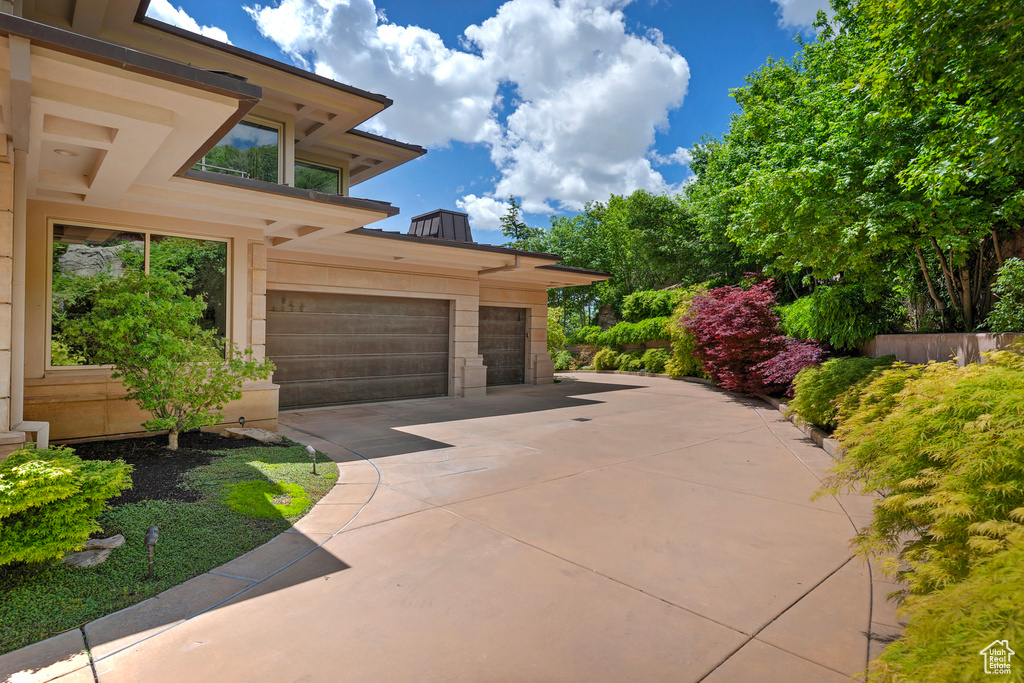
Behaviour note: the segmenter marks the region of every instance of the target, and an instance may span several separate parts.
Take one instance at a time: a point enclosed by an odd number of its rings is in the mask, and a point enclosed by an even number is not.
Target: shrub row
[[[599,371],[616,370],[638,372],[663,373],[670,356],[666,349],[649,349],[643,352],[639,351],[625,352],[620,353],[610,348],[603,348],[594,356],[594,369]]]
[[[818,286],[811,296],[801,298],[792,304],[779,309],[783,331],[789,336],[802,340],[818,340],[830,344],[834,349],[847,350],[855,349],[875,336],[892,330],[898,317],[898,306],[890,299],[870,300],[862,285],[841,285]]]

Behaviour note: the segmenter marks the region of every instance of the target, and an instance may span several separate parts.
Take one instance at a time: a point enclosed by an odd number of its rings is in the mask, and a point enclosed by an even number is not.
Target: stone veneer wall
[[[248,329],[248,342],[255,359],[263,359],[266,355],[266,311],[267,269],[266,246],[261,243],[251,242],[249,246],[248,263],[249,276],[248,311],[249,320]]]

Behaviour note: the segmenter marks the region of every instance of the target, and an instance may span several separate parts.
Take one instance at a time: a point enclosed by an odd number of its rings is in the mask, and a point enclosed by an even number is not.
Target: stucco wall
[[[950,333],[946,334],[923,334],[879,335],[865,345],[861,350],[863,354],[872,358],[887,355],[895,355],[897,359],[904,362],[921,364],[933,361],[945,362],[956,358],[961,366],[981,360],[981,353],[1005,348],[1016,339],[1024,336],[1024,334]]]

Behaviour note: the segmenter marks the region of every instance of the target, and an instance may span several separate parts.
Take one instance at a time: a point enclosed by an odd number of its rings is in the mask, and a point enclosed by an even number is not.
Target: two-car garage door
[[[448,395],[449,372],[449,301],[441,300],[283,291],[267,292],[267,355],[276,365],[274,380],[280,387],[280,408],[285,409]],[[525,371],[527,310],[523,309],[481,306],[479,318],[479,348],[487,369],[487,386],[524,383]]]
[[[267,296],[267,354],[276,365],[274,380],[280,387],[281,409],[447,395],[448,391],[449,363],[449,301],[440,300],[278,291],[268,291]]]

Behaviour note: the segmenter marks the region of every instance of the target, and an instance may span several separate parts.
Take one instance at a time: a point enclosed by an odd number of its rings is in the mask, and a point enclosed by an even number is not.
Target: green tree
[[[982,320],[990,302],[989,286],[1001,256],[997,248],[1000,239],[1017,229],[1007,202],[1021,187],[1016,176],[980,176],[959,194],[940,201],[906,180],[905,171],[914,163],[922,144],[944,124],[941,110],[909,121],[886,118],[869,88],[859,87],[861,76],[873,58],[871,37],[866,26],[845,2],[836,2],[838,26],[828,26],[821,17],[817,41],[804,47],[792,63],[773,61],[747,78],[747,86],[733,92],[741,109],[722,141],[705,141],[694,153],[698,181],[689,193],[709,229],[721,230],[748,253],[770,260],[771,269],[782,274],[795,273],[811,279],[865,284],[869,297],[880,297],[899,272],[918,267],[937,309],[951,308],[950,322],[971,330]]]
[[[198,323],[207,305],[201,297],[188,297],[183,277],[167,272],[147,274],[129,269],[122,277],[99,284],[91,311],[68,325],[69,334],[94,351],[98,362],[114,364],[113,378],[121,379],[127,390],[126,398],[154,416],[142,424],[150,431],[168,430],[168,448],[176,451],[179,432],[219,422],[224,403],[241,398],[241,385],[246,381],[269,378],[274,366],[269,360],[253,361],[250,350],[243,353],[233,344],[217,338],[213,330],[204,329]]]
[[[521,207],[517,200],[514,196],[510,196],[508,200],[509,206],[505,214],[500,220],[502,235],[509,239],[503,246],[532,251],[544,251],[545,246],[543,237],[545,232],[541,229],[528,226],[521,218]]]
[[[887,120],[901,125],[923,119],[941,119],[942,125],[931,128],[922,139],[919,152],[903,172],[901,180],[935,198],[968,190],[980,178],[1019,174],[1024,167],[1024,4],[1014,0],[862,0],[854,7],[859,21],[867,26],[869,55],[862,78],[882,105],[880,113]],[[1021,202],[1019,190],[1014,201]]]

